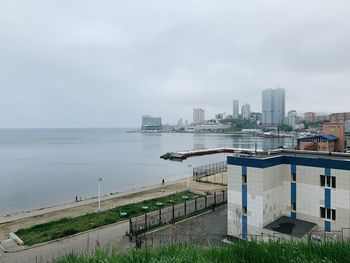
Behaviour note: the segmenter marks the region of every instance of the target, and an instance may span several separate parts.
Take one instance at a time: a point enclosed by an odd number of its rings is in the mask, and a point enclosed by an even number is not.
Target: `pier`
[[[206,149],[194,150],[179,152],[169,152],[159,157],[166,160],[184,160],[190,157],[208,155],[212,154],[227,153],[234,154],[255,155],[264,151],[260,150],[250,149],[238,148],[214,148],[210,149]]]

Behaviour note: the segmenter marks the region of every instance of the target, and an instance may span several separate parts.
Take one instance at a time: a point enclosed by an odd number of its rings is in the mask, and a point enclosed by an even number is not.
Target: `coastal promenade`
[[[97,211],[98,201],[96,197],[78,202],[74,202],[26,212],[14,214],[10,216],[0,217],[0,240],[4,240],[7,239],[10,232],[14,232],[21,228],[26,228],[35,225],[67,217],[73,217]],[[172,194],[176,192],[187,190],[187,182],[186,178],[181,180],[155,185],[132,190],[125,192],[101,197],[101,206],[102,210],[109,209],[119,206],[125,205]],[[210,192],[222,190],[227,187],[220,185],[190,181],[190,186],[191,190],[205,192]]]

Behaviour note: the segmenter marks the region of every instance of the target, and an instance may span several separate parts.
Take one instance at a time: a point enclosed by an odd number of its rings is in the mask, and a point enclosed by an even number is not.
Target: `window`
[[[296,179],[296,173],[292,172],[291,175],[291,181],[294,181],[295,183]]]
[[[320,217],[324,219],[336,220],[336,210],[334,209],[328,209],[327,207],[327,209],[323,207],[320,207]]]
[[[334,176],[330,176],[320,175],[320,185],[323,187],[327,187],[336,188],[336,177]]]
[[[332,176],[331,178],[332,182],[332,188],[336,188],[336,177]]]
[[[292,211],[296,211],[296,203],[295,202],[291,202],[291,209]]]
[[[247,175],[243,174],[242,177],[242,184],[246,184],[247,182]]]
[[[243,215],[246,215],[247,213],[247,207],[246,206],[242,206],[242,211]]]
[[[325,176],[324,175],[320,175],[320,185],[324,187],[325,185]]]

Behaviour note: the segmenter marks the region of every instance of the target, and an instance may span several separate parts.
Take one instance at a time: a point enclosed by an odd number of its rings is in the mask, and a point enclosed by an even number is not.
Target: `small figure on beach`
[[[78,196],[76,195],[75,201],[78,202]]]
[[[163,178],[162,180],[162,185],[166,184],[165,183],[165,180]]]

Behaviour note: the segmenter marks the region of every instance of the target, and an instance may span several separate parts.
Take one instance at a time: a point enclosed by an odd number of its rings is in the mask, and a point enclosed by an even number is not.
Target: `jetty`
[[[262,150],[239,148],[214,148],[210,149],[206,149],[194,150],[187,151],[173,152],[169,152],[159,157],[165,160],[177,160],[181,161],[186,159],[190,157],[200,156],[214,154],[227,153],[232,154],[236,154],[247,155],[252,156],[263,152]]]

